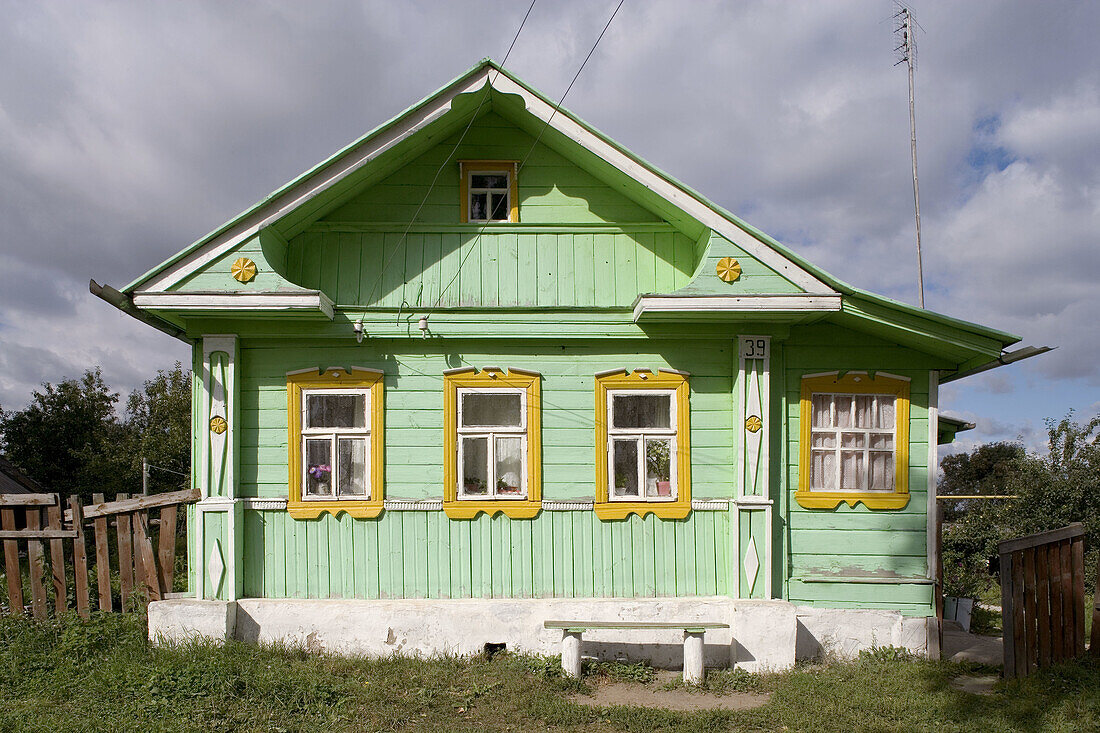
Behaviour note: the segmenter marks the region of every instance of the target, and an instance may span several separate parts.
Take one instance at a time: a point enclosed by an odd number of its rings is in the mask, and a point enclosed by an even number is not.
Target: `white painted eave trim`
[[[836,312],[842,309],[842,296],[838,294],[828,295],[723,295],[701,296],[668,296],[654,295],[640,296],[634,306],[633,319],[636,323],[645,313],[689,313],[790,312],[794,313],[809,312]]]
[[[334,315],[334,303],[320,290],[300,293],[259,292],[241,293],[138,293],[133,296],[134,305],[139,308],[152,310],[201,311],[219,310],[232,311],[240,310],[257,311],[318,311],[331,320]]]

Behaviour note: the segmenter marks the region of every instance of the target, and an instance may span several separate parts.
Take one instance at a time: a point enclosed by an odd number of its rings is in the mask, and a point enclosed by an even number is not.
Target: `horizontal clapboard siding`
[[[883,342],[879,338],[821,323],[814,328],[796,327],[784,348],[785,445],[789,516],[789,570],[788,597],[792,602],[832,607],[891,608],[918,615],[932,612],[932,586],[912,584],[844,582],[867,576],[886,579],[927,577],[928,369],[934,366],[925,355]],[[853,508],[843,504],[832,510],[804,509],[792,499],[799,480],[800,389],[803,375],[838,370],[880,370],[910,378],[909,504],[901,510],[870,510],[860,503]],[[819,580],[835,577],[837,582],[806,582],[802,579]]]
[[[729,515],[725,512],[694,512],[686,520],[670,521],[650,517],[603,523],[590,512],[544,512],[535,520],[511,520],[502,516],[464,521],[451,521],[441,512],[384,512],[378,520],[365,521],[327,515],[312,521],[293,520],[280,511],[245,511],[245,595],[255,597],[280,598],[466,598],[706,596],[729,592]]]

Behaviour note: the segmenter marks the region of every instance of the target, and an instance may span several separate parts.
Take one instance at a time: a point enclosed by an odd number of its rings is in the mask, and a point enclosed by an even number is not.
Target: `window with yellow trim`
[[[809,508],[834,508],[843,501],[852,507],[860,501],[872,509],[902,508],[908,503],[909,401],[909,379],[879,373],[847,372],[803,377],[800,404],[800,448],[799,487],[794,499],[802,506]]]
[[[641,516],[651,512],[665,518],[683,518],[690,510],[690,471],[688,389],[687,375],[678,372],[639,370],[629,373],[624,370],[596,375],[596,401],[597,491],[595,510],[600,519],[621,519],[633,513]]]
[[[461,180],[460,188],[462,223],[519,222],[518,195],[518,161],[460,161]]]
[[[326,511],[335,515],[343,511],[355,517],[376,517],[382,508],[382,372],[363,369],[348,370],[333,368],[322,373],[314,370],[288,374],[287,381],[289,472],[288,511],[295,518],[316,518]]]
[[[444,374],[445,466],[444,510],[452,518],[470,518],[483,511],[491,514],[502,512],[513,518],[533,517],[541,507],[541,464],[539,386],[539,374],[513,369],[506,373],[498,368],[486,368],[477,373],[473,368]]]

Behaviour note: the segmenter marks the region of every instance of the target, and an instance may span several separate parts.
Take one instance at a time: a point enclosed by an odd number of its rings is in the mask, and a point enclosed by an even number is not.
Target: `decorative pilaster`
[[[198,400],[200,413],[198,442],[200,450],[198,476],[202,498],[196,506],[195,556],[197,561],[196,594],[199,599],[238,600],[243,589],[243,535],[242,506],[238,500],[236,479],[239,453],[239,348],[235,335],[210,335],[202,339],[201,383],[202,387]]]
[[[769,454],[770,428],[770,336],[740,336],[738,346],[739,359],[736,387],[737,409],[734,429],[737,433],[737,498],[734,510],[733,537],[737,550],[738,598],[772,598],[772,543],[771,539],[772,509]]]

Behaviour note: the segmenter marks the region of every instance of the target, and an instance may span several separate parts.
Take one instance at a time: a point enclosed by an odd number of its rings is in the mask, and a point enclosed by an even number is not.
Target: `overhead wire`
[[[577,70],[569,84],[550,114],[541,130],[516,170],[517,176],[534,151],[552,120],[562,106],[566,98],[622,6],[626,0],[620,0]],[[479,229],[473,241],[461,259],[454,275],[445,287],[441,289],[436,301],[422,318],[427,319],[438,306],[446,292],[459,276],[466,261],[478,244],[489,223],[485,222]]]

